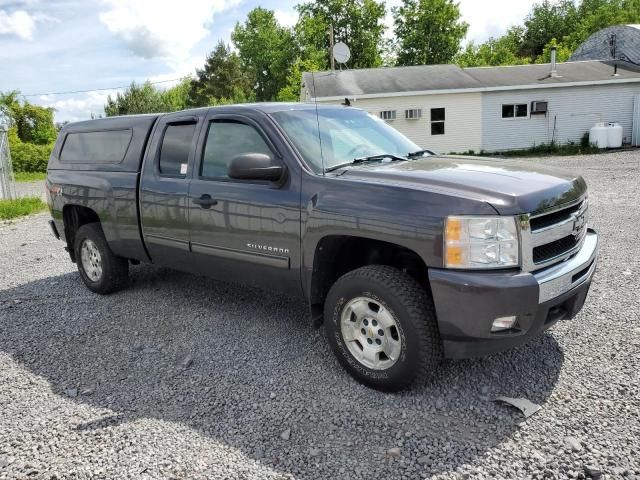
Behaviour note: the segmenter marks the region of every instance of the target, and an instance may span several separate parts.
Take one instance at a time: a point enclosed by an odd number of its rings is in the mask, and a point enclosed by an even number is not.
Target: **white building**
[[[635,115],[636,131],[640,131],[640,66],[622,61],[582,61],[557,64],[555,71],[550,64],[497,67],[463,68],[453,65],[402,67],[305,73],[302,80],[301,101],[340,104],[347,99],[350,103],[384,119],[419,145],[439,152],[496,151],[528,148],[539,144],[580,142],[584,134],[597,122],[618,122],[624,127],[624,143],[631,143]],[[640,138],[634,138],[634,143],[640,146]]]

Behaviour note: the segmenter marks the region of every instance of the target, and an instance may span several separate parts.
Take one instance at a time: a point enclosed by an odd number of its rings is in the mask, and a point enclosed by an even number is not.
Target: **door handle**
[[[213,206],[217,205],[218,201],[214,199],[212,199],[210,195],[206,194],[204,194],[198,198],[193,198],[192,201],[194,204],[198,205],[202,208],[207,209]]]

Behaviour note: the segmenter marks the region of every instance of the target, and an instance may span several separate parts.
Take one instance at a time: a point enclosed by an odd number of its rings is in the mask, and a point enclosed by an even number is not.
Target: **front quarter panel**
[[[419,255],[427,267],[442,267],[442,233],[445,216],[453,214],[493,215],[497,212],[488,204],[468,199],[457,198],[449,195],[394,185],[350,180],[334,176],[318,176],[305,174],[302,195],[302,279],[305,292],[309,295],[317,246],[323,238],[336,235],[360,237],[378,240],[405,247]]]

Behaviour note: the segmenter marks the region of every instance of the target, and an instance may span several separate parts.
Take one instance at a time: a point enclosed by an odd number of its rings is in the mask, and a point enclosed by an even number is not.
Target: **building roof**
[[[303,95],[310,99],[316,98],[325,100],[358,97],[400,96],[405,95],[522,89],[619,82],[640,81],[640,66],[625,62],[618,61],[618,75],[613,77],[614,61],[583,61],[557,64],[557,76],[552,76],[550,64],[523,65],[517,66],[461,68],[455,65],[433,65],[321,72],[303,73]]]
[[[481,86],[478,81],[467,74],[459,67],[455,65],[429,65],[427,66],[419,66],[330,71],[303,74],[303,82],[313,97],[353,96],[374,93],[386,93],[421,90],[438,90],[450,88],[460,89],[477,87]],[[313,95],[316,90],[318,95]]]
[[[581,44],[570,57],[569,61],[598,60],[626,60],[636,64],[640,64],[640,25],[615,25],[600,30],[594,33]]]
[[[492,87],[528,85],[541,85],[557,83],[594,82],[616,79],[636,78],[640,80],[640,67],[624,62],[618,62],[618,76],[613,78],[614,68],[614,61],[584,61],[582,62],[557,63],[557,76],[550,76],[550,64],[540,64],[503,67],[480,67],[463,69],[470,75],[476,79],[485,87]]]

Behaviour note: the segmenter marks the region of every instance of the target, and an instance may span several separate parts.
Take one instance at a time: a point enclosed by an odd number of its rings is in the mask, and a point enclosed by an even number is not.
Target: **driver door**
[[[227,172],[231,159],[240,154],[257,153],[270,155],[276,162],[285,162],[274,143],[256,121],[245,115],[212,113],[206,120],[196,154],[197,162],[189,192],[189,218],[190,240],[194,263],[201,272],[209,276],[292,293],[300,290],[299,262],[300,256],[300,184],[298,175],[287,174],[282,182],[250,181],[230,179]]]

